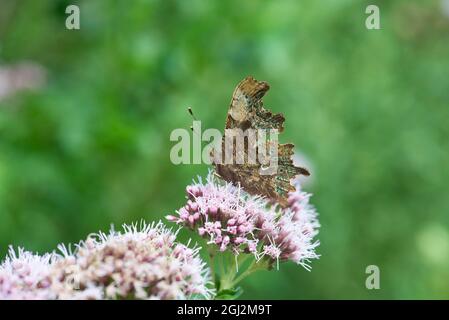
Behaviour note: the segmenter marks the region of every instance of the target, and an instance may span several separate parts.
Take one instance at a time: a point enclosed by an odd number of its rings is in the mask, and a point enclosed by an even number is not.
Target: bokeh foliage
[[[48,84],[39,91],[25,92],[0,102],[0,255],[5,256],[8,243],[39,251],[52,250],[58,242],[76,242],[91,232],[134,221],[160,219],[184,203],[184,187],[198,174],[204,175],[208,170],[206,165],[176,166],[171,163],[169,134],[174,128],[189,127],[191,120],[185,108],[191,105],[205,127],[223,128],[233,87],[248,74],[271,84],[264,103],[275,112],[283,112],[288,120],[280,142],[293,142],[313,165],[313,183],[309,186],[322,223],[319,252],[322,256],[310,273],[293,264],[284,264],[278,272],[256,274],[246,280],[244,298],[395,298],[449,298],[449,124],[449,15],[443,13],[440,1],[403,0],[391,1],[323,0],[285,1],[208,1],[202,0],[70,1],[0,0],[0,63],[4,65],[26,60],[42,64],[48,71]],[[81,7],[81,31],[70,31],[65,28],[65,7],[73,2]],[[366,30],[365,25],[365,7],[374,2],[381,10],[381,30]],[[365,285],[365,267],[372,263],[381,268],[381,290],[366,290]]]

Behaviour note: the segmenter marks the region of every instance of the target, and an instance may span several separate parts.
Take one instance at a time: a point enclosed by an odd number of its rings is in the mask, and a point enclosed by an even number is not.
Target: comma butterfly
[[[305,169],[294,165],[292,159],[294,145],[289,143],[277,145],[277,170],[272,174],[261,174],[260,168],[263,168],[261,163],[228,164],[212,160],[217,175],[226,181],[236,184],[239,183],[249,194],[265,196],[285,208],[288,204],[288,193],[295,190],[290,180],[299,175],[309,176],[309,172]],[[225,129],[239,129],[243,130],[252,129],[261,129],[265,130],[272,129],[282,132],[285,119],[281,113],[275,114],[263,107],[262,98],[269,89],[268,83],[262,81],[258,81],[251,77],[247,77],[238,84],[233,94],[226,121]],[[221,149],[223,155],[225,152],[225,138],[222,138]],[[268,140],[267,146],[274,141]],[[247,150],[243,156],[248,156]]]

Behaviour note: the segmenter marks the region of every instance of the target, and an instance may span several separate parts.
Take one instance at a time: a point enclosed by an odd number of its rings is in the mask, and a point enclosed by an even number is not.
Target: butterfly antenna
[[[192,117],[194,121],[198,121],[193,112],[191,107],[188,107],[188,111],[189,113]],[[198,134],[196,135],[200,136],[200,133],[196,132],[193,128],[193,126],[190,126],[190,128],[194,134]]]
[[[192,108],[190,107],[188,107],[188,112],[189,112],[193,119],[193,120],[197,121],[197,119],[193,113]]]

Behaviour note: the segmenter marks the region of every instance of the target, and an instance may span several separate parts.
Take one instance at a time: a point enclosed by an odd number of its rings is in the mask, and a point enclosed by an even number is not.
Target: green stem
[[[257,266],[257,264],[256,260],[254,260],[243,273],[242,273],[237,277],[232,280],[231,284],[231,288],[234,287],[241,281],[252,273],[259,269]]]
[[[216,281],[215,268],[215,259],[214,261],[215,254],[216,253],[211,250],[209,251],[210,265],[210,266],[212,277],[213,284],[215,285]]]
[[[220,277],[223,278],[225,274],[225,267],[223,254],[221,254],[220,257],[220,265],[219,263],[220,269]]]
[[[248,267],[241,274],[237,276],[236,272],[234,271],[235,269],[235,265],[234,268],[229,268],[230,272],[229,270],[223,277],[221,282],[221,286],[220,290],[223,290],[235,288],[235,286],[248,276],[254,272],[259,270],[263,270],[267,269],[268,265],[267,266],[267,261],[264,261],[258,262],[254,259]],[[243,259],[244,262],[247,259]]]

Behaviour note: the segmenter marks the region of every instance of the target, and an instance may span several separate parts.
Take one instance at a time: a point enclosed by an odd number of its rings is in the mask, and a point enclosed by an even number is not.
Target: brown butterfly
[[[302,174],[308,177],[309,173],[306,169],[294,166],[292,159],[294,144],[278,144],[277,158],[278,164],[276,173],[268,175],[263,175],[260,173],[261,163],[252,164],[248,163],[238,164],[225,164],[213,161],[217,175],[226,181],[241,185],[248,193],[255,195],[262,195],[278,203],[283,207],[288,205],[287,197],[289,192],[296,190],[289,181],[296,176]],[[283,131],[283,124],[286,118],[281,114],[274,114],[263,107],[262,98],[269,89],[268,83],[262,81],[258,81],[251,77],[247,77],[239,83],[234,91],[227,116],[225,129],[240,129],[245,130],[249,128],[256,129],[277,129],[279,133]],[[223,137],[221,148],[223,155],[225,151],[225,141]],[[265,142],[269,145],[271,141]]]

